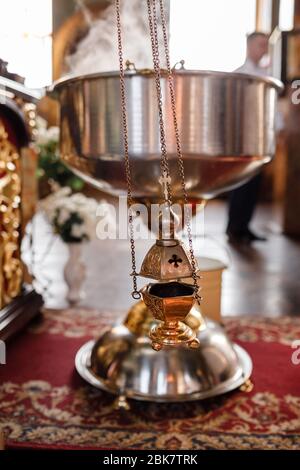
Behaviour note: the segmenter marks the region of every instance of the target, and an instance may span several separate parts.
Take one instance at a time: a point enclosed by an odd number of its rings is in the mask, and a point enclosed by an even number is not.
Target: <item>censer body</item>
[[[142,400],[167,401],[195,400],[223,393],[239,386],[250,376],[252,369],[251,360],[245,351],[230,342],[222,328],[202,318],[198,305],[191,301],[192,293],[187,286],[179,295],[172,295],[172,309],[159,290],[161,286],[150,283],[142,291],[146,303],[153,311],[153,302],[160,302],[159,315],[154,320],[140,301],[131,311],[122,325],[117,325],[102,335],[97,342],[84,345],[76,356],[76,369],[90,383],[111,392]],[[179,123],[181,132],[186,184],[191,199],[208,199],[245,181],[274,156],[275,134],[274,128],[275,106],[280,84],[274,80],[239,74],[197,71],[175,70],[174,77]],[[54,85],[53,91],[61,105],[61,155],[64,161],[87,181],[110,194],[121,195],[127,190],[124,178],[123,149],[120,110],[119,73],[106,73],[63,80]],[[155,91],[152,71],[138,71],[130,69],[125,73],[133,197],[137,200],[157,202],[161,189],[159,182],[160,170],[160,149],[157,113],[152,109],[155,105]],[[196,349],[189,348],[186,335],[181,348],[168,347],[167,338],[172,336],[173,313],[177,322],[184,318],[185,324],[193,330]],[[167,123],[166,134],[169,152],[169,163],[174,196],[179,198],[181,184],[176,172],[176,143]],[[161,311],[170,316],[169,330],[158,332],[165,348],[156,353],[151,347],[156,341]],[[166,123],[171,122],[171,110],[166,90],[167,80],[162,71],[162,94]],[[170,287],[178,288],[177,279],[169,278]],[[151,278],[151,273],[142,267],[141,274]],[[146,332],[150,326],[153,336],[150,340]],[[180,277],[180,290],[185,288],[184,280]],[[180,331],[176,330],[176,338],[180,337]]]

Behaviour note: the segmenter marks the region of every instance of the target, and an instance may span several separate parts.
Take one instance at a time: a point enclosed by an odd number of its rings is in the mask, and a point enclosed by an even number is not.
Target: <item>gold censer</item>
[[[140,291],[144,301],[158,323],[152,327],[149,334],[153,349],[158,351],[164,346],[175,346],[186,344],[191,348],[199,347],[199,341],[196,337],[196,333],[184,322],[194,303],[198,301],[196,297],[197,291],[193,285],[184,283],[181,279],[193,277],[193,266],[189,252],[181,241],[175,238],[176,217],[172,210],[165,204],[159,220],[159,237],[146,255],[141,267],[140,275],[158,281],[147,285]],[[169,222],[170,230],[166,229],[166,222]]]

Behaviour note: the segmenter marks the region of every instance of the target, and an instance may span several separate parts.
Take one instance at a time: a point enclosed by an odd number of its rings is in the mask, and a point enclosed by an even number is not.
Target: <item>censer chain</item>
[[[131,207],[133,203],[132,190],[131,170],[129,156],[127,113],[125,78],[123,59],[122,32],[121,28],[120,7],[120,0],[115,0],[118,40],[118,48],[120,79],[120,86],[124,150],[125,170],[127,185],[128,219],[129,225],[132,266],[133,290],[132,295],[134,299],[140,299],[141,295],[137,288],[137,279],[133,217]],[[171,180],[168,161],[164,123],[161,84],[161,76],[159,54],[159,47],[157,23],[156,0],[147,0],[149,25],[152,51],[159,118],[161,154],[161,167],[162,175],[165,179],[167,189],[165,197],[165,201],[170,208],[172,204]],[[176,114],[176,107],[174,86],[172,72],[170,65],[169,51],[163,0],[159,0],[165,53],[168,75],[168,80],[176,143],[178,163],[185,204],[188,204],[188,198],[186,189],[184,167],[181,148],[180,137]],[[199,300],[195,258],[193,248],[190,219],[189,213],[186,222],[189,244],[189,248],[195,288],[195,297]]]
[[[161,158],[161,169],[163,180],[165,180],[167,190],[165,196],[165,202],[170,208],[172,204],[171,176],[170,176],[167,152],[166,139],[164,123],[163,109],[161,85],[161,74],[159,54],[159,47],[156,12],[155,4],[151,5],[152,1],[151,0],[147,0],[148,16],[153,62],[155,79],[156,90],[159,120],[160,136]]]
[[[159,112],[160,133],[162,145],[162,170],[166,172],[169,178],[169,168],[167,155],[165,134],[163,121],[162,102],[160,79],[159,44],[158,41],[157,21],[156,0],[147,0],[149,24],[151,40],[153,60],[155,73]],[[164,0],[159,0],[162,28],[165,56],[168,75],[168,81],[173,121],[176,144],[176,150],[179,170],[184,199],[184,203],[188,205],[188,196],[186,188],[184,165],[182,154],[181,144],[177,118],[175,93],[173,77],[170,61],[170,57],[164,7]],[[201,299],[198,293],[199,288],[195,256],[194,253],[191,228],[191,216],[187,213],[186,227],[188,236],[190,257],[192,269],[192,274],[195,290],[195,297],[199,303]]]
[[[118,50],[120,77],[121,110],[122,118],[124,149],[125,170],[127,186],[127,195],[128,217],[130,243],[132,266],[132,270],[133,290],[131,295],[135,300],[139,300],[141,296],[137,286],[136,256],[133,221],[132,204],[133,204],[132,191],[131,169],[129,155],[128,131],[127,118],[127,108],[126,97],[125,78],[123,56],[122,34],[120,8],[120,0],[115,0],[115,4],[117,24]]]

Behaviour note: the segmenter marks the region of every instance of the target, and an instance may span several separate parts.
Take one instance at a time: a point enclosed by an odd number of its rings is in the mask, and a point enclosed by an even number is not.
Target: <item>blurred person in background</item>
[[[254,241],[265,241],[266,238],[253,232],[249,227],[258,199],[262,175],[263,174],[259,173],[246,183],[231,192],[229,198],[229,208],[228,223],[226,232],[228,236],[229,242],[236,243],[250,243]],[[247,53],[245,62],[242,66],[235,70],[235,72],[249,74],[259,76],[267,76],[267,68],[261,66],[262,58],[268,54],[268,36],[260,32],[254,32],[247,37]]]

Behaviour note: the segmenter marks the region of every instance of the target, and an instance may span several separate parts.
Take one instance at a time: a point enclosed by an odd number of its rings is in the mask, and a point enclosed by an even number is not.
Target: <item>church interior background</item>
[[[300,162],[300,0],[89,0],[0,0],[3,19],[0,32],[0,448],[7,450],[247,450],[300,449],[300,186],[299,182]]]

